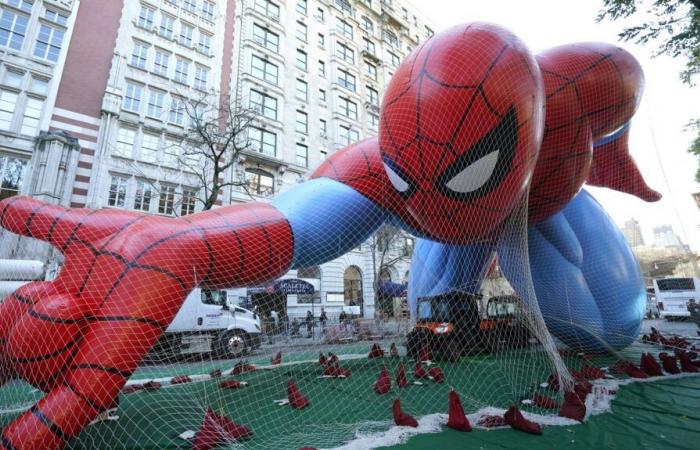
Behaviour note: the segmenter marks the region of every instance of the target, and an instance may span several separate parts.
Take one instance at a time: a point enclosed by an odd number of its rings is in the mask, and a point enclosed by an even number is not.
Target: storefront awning
[[[380,281],[378,289],[378,294],[385,297],[407,297],[407,283],[397,283],[387,280],[383,280],[385,281]]]

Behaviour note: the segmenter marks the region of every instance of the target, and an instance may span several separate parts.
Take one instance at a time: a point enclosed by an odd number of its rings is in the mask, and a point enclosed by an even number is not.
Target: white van
[[[234,292],[229,290],[212,291],[205,289],[195,288],[189,295],[154,350],[157,353],[191,354],[213,352],[218,356],[234,358],[242,356],[261,346],[261,328],[260,319],[257,314],[233,304],[232,299]]]
[[[659,312],[661,317],[670,319],[690,316],[687,306],[688,302],[692,299],[700,303],[700,279],[693,277],[686,277],[684,278],[676,278],[654,279],[653,281],[655,294]]]

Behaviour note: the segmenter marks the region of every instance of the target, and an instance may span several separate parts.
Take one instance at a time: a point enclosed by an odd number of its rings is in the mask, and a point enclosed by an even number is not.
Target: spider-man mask
[[[379,138],[384,166],[392,185],[404,200],[406,209],[418,231],[433,239],[454,243],[475,242],[497,231],[524,196],[535,164],[543,127],[543,93],[541,77],[535,59],[521,41],[507,30],[491,24],[474,23],[455,27],[437,35],[412,52],[395,73],[384,96]]]

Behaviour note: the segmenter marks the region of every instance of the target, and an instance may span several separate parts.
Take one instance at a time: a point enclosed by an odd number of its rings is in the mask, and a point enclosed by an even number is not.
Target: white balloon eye
[[[475,191],[483,186],[491,177],[499,159],[499,150],[494,150],[482,157],[465,168],[445,183],[446,187],[455,193],[464,194]]]
[[[407,193],[410,188],[410,184],[403,178],[393,169],[387,164],[383,163],[386,172],[391,183],[396,190],[402,193]]]

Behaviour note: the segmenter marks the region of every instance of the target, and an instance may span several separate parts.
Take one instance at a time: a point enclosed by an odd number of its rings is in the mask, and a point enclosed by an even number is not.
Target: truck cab
[[[260,319],[255,313],[236,305],[231,301],[232,291],[226,290],[212,290],[196,288],[188,296],[154,351],[172,354],[192,354],[212,352],[221,357],[234,358],[242,356],[261,346],[261,328]]]

